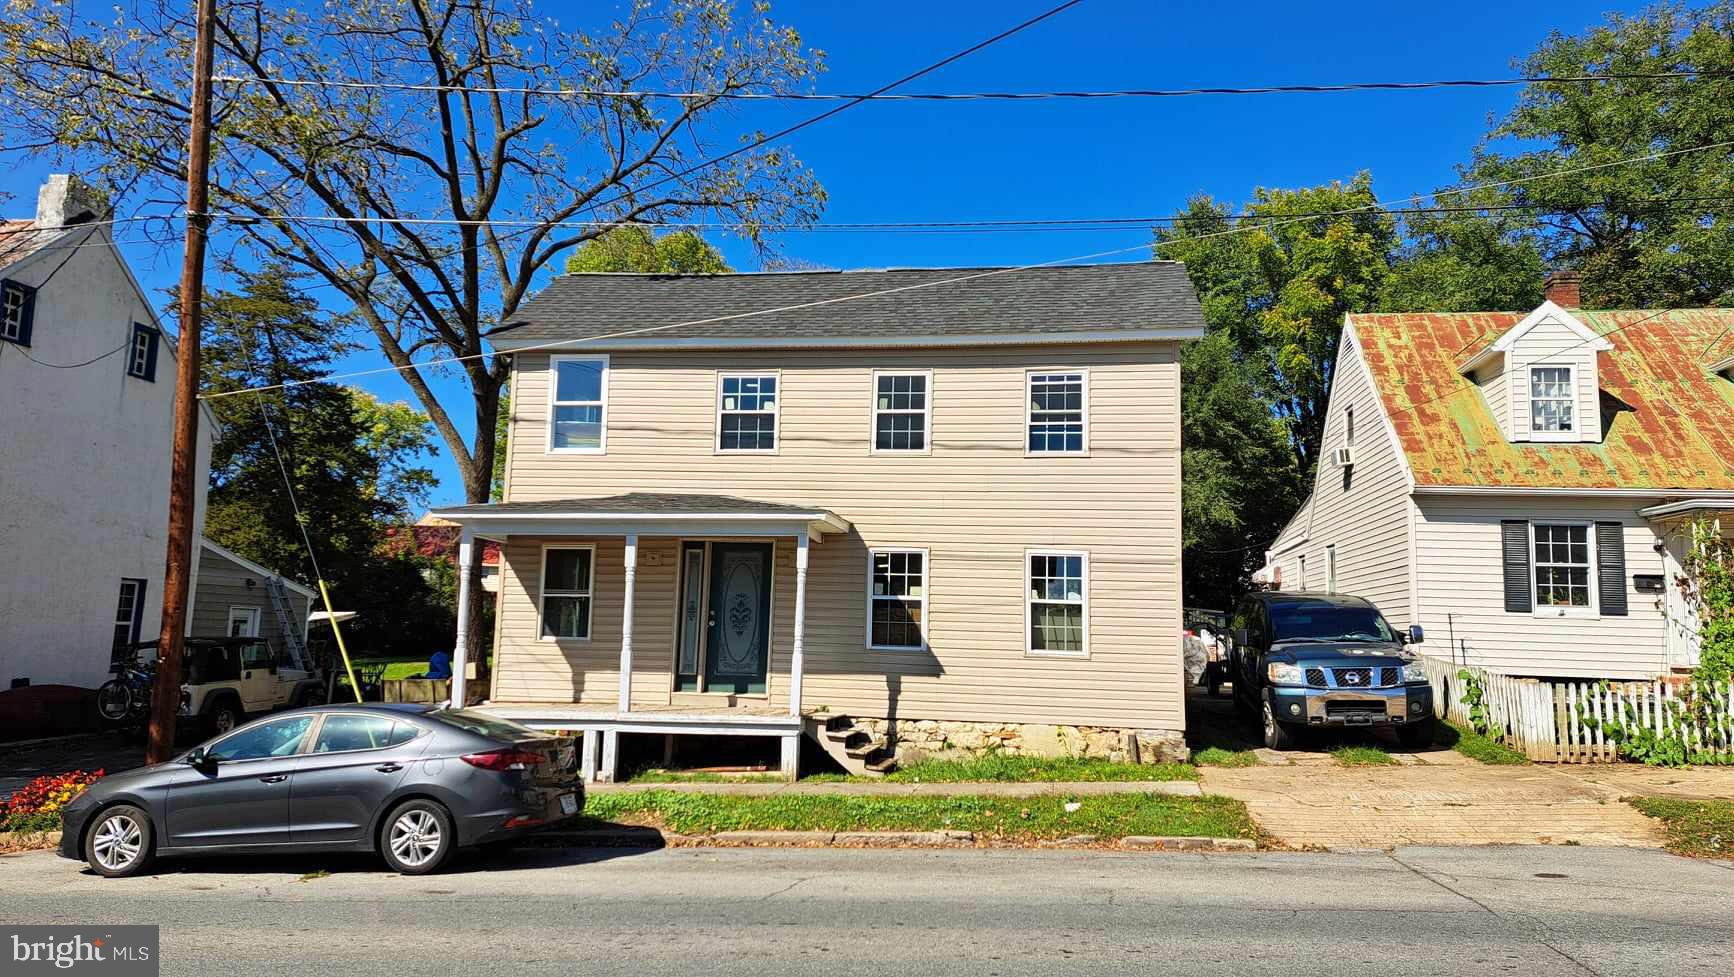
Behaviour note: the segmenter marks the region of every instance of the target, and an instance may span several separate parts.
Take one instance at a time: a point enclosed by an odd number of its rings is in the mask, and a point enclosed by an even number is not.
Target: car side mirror
[[[1413,644],[1419,644],[1424,642],[1424,632],[1422,627],[1417,624],[1412,624],[1408,630],[1408,643]]]
[[[215,769],[217,765],[217,759],[201,747],[193,750],[184,757],[184,762],[188,765],[203,772],[209,772]]]
[[[1244,628],[1236,628],[1233,632],[1233,641],[1237,647],[1245,647],[1249,645],[1248,636],[1248,629]]]

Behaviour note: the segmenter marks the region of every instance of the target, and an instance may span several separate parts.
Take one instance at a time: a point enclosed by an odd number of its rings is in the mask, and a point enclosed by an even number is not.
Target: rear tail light
[[[544,761],[544,757],[540,753],[510,749],[492,751],[465,755],[461,759],[472,766],[497,772],[525,770]]]

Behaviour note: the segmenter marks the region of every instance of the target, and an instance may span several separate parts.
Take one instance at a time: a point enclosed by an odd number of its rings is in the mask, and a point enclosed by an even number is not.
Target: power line
[[[1524,76],[1493,78],[1298,84],[1239,87],[1205,87],[1166,89],[1060,90],[1021,92],[1006,91],[893,93],[882,90],[866,93],[753,92],[726,90],[692,91],[584,89],[519,86],[474,86],[246,76],[217,76],[216,81],[234,84],[416,92],[447,94],[528,95],[554,98],[661,99],[684,101],[1006,101],[1085,100],[1281,94],[1309,94],[1505,87],[1533,84],[1560,85],[1616,81],[1657,80],[1689,80],[1731,77],[1728,71],[1677,70],[1664,72],[1602,73],[1561,76]]]
[[[825,306],[1058,265],[1077,263],[1141,250],[1152,245],[1137,245],[1023,265],[989,270],[956,277],[793,305],[639,328],[583,338],[554,340],[516,349],[510,352],[519,353],[552,348],[562,348],[691,326],[704,325]],[[1734,139],[1698,147],[1642,155],[1483,184],[1413,195],[1403,202],[1412,203],[1452,193],[1465,193],[1526,183],[1583,172],[1734,146]],[[395,365],[252,388],[201,395],[201,399],[215,399],[250,392],[294,387],[488,358],[502,354],[490,352],[436,358],[400,366]],[[1170,244],[1228,236],[1254,229],[1268,229],[1309,220],[1317,216],[1342,216],[1389,208],[1378,200],[1366,205],[1304,216],[1292,216],[1257,225],[1245,224],[1204,234],[1155,243],[1156,250]]]

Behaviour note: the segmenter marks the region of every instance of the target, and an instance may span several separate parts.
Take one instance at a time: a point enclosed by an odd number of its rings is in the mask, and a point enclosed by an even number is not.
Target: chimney
[[[77,224],[94,219],[106,209],[106,203],[102,194],[83,181],[69,174],[51,174],[39,190],[35,222],[39,227],[48,228]]]
[[[1544,293],[1547,300],[1566,309],[1581,309],[1581,275],[1574,271],[1557,271],[1549,274],[1544,281]]]

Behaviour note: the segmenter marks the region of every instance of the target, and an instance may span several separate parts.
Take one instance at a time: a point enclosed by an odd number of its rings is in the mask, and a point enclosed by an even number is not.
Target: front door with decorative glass
[[[773,549],[766,543],[718,542],[708,544],[690,543],[683,551],[680,614],[680,642],[676,680],[677,690],[740,694],[761,694],[766,691]]]

